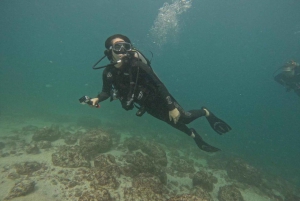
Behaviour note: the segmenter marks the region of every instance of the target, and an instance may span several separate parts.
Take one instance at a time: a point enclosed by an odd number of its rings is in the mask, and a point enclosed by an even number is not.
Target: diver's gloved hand
[[[169,120],[172,121],[173,119],[175,125],[178,121],[180,117],[180,113],[176,107],[175,109],[174,109],[171,111],[169,111]]]
[[[231,127],[225,122],[217,117],[210,111],[206,108],[205,107],[201,107],[206,111],[206,118],[213,130],[217,132],[217,133],[221,135],[225,133],[230,131],[231,129]]]
[[[90,100],[91,104],[88,104],[92,107],[96,107],[99,108],[99,104],[98,103],[99,99],[97,98],[93,98],[91,99]]]
[[[198,147],[202,150],[208,152],[216,152],[221,150],[208,144],[204,141],[203,140],[201,136],[194,130],[196,129],[191,128],[192,136]]]

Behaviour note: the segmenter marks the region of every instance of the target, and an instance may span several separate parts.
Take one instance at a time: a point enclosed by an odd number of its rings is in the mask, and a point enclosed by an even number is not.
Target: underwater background
[[[76,121],[83,118],[95,118],[102,122],[109,122],[130,131],[166,134],[165,139],[172,141],[174,136],[185,135],[146,114],[141,118],[135,117],[135,111],[125,112],[118,101],[111,102],[107,101],[100,103],[101,109],[93,109],[79,104],[78,99],[84,95],[95,97],[102,89],[102,70],[93,71],[92,66],[103,54],[105,39],[113,34],[120,33],[128,36],[136,47],[152,60],[152,67],[179,103],[187,110],[200,108],[205,105],[218,116],[226,121],[233,129],[230,133],[220,136],[211,129],[204,118],[195,121],[191,124],[208,143],[220,148],[224,152],[240,157],[262,170],[284,178],[295,184],[300,185],[299,159],[300,125],[299,121],[300,107],[299,97],[292,92],[288,92],[273,80],[273,74],[278,68],[291,59],[300,62],[300,2],[296,0],[254,0],[250,1],[232,0],[223,1],[211,0],[178,1],[154,0],[91,0],[87,1],[71,0],[60,1],[30,0],[26,1],[10,0],[1,0],[0,8],[0,122],[5,118],[19,119],[36,117],[41,119],[57,121]],[[197,146],[191,141],[190,146]],[[182,139],[192,141],[188,137]],[[100,64],[107,64],[108,60]]]

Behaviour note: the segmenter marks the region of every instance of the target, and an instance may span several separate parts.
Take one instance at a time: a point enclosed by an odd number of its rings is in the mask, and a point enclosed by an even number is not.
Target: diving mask
[[[132,45],[130,43],[124,42],[118,42],[112,45],[112,50],[117,54],[124,53],[128,51],[132,51]]]

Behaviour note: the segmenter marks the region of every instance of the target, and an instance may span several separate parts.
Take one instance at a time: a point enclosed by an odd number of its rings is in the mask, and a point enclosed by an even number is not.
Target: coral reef
[[[203,201],[213,201],[212,197],[211,196],[208,191],[206,191],[200,187],[199,186],[195,186],[191,191],[191,194],[203,199]]]
[[[132,185],[132,187],[139,189],[140,188],[147,188],[151,190],[155,193],[158,194],[162,194],[164,190],[164,186],[163,185],[159,179],[159,178],[153,175],[146,173],[141,173],[143,174],[139,174],[137,177],[133,178]]]
[[[134,151],[139,149],[143,149],[142,148],[144,145],[144,141],[140,139],[135,137],[130,137],[132,138],[128,138],[123,142],[125,143],[123,143],[125,147],[127,147],[129,151]]]
[[[40,170],[43,166],[43,165],[37,162],[23,162],[25,163],[20,163],[15,165],[16,172],[21,175],[30,175],[34,172]]]
[[[193,195],[186,194],[184,195],[179,195],[171,198],[166,201],[209,201],[205,198],[203,198]]]
[[[156,171],[156,167],[153,161],[148,155],[144,155],[142,152],[138,151],[137,152],[133,154],[129,154],[125,156],[126,158],[126,162],[132,164],[133,172],[142,173],[152,173],[152,174]]]
[[[116,177],[119,177],[122,172],[122,171],[118,164],[116,163],[115,158],[113,155],[109,154],[102,154],[98,156],[94,159],[94,164],[95,168],[109,172],[112,175]]]
[[[9,194],[5,199],[5,200],[9,200],[16,197],[24,196],[34,191],[35,183],[34,181],[28,180],[22,180],[14,185],[14,186],[11,190]]]
[[[100,153],[104,153],[110,150],[112,146],[112,140],[109,134],[108,133],[98,129],[99,130],[92,130],[87,132],[80,138],[80,142],[79,142],[81,153],[87,158],[91,159]]]
[[[229,157],[223,154],[213,155],[205,154],[194,148],[197,152],[193,152],[193,148],[188,148],[184,151],[173,146],[168,148],[152,139],[147,141],[144,132],[141,138],[133,137],[125,138],[113,129],[97,128],[90,130],[80,127],[76,127],[72,124],[66,127],[61,126],[42,127],[28,126],[21,129],[12,131],[15,135],[1,136],[0,153],[6,165],[0,164],[1,172],[0,192],[4,185],[9,185],[4,194],[0,195],[0,200],[11,199],[21,196],[25,196],[31,192],[38,191],[34,196],[39,196],[43,191],[47,191],[47,198],[51,200],[108,201],[203,201],[243,201],[247,197],[243,198],[239,189],[250,189],[259,195],[269,198],[273,201],[294,201],[299,199],[296,189],[286,181],[272,177],[268,178],[255,168],[240,159]],[[2,143],[6,145],[1,150]],[[222,186],[218,190],[215,186]],[[28,143],[32,137],[33,142]],[[57,138],[62,140],[54,142]],[[10,190],[10,194],[4,197]],[[26,199],[31,199],[29,195]],[[18,160],[22,157],[22,161]]]
[[[145,188],[137,188],[139,189],[132,187],[125,187],[124,190],[124,201],[155,201],[165,201],[165,199],[162,195],[154,193],[151,189]]]
[[[237,188],[232,185],[225,185],[227,186],[220,187],[218,194],[218,197],[219,201],[244,201],[244,200],[240,192]]]
[[[116,160],[115,156],[114,156],[111,154],[102,154],[98,155],[97,157],[95,157],[94,161],[95,167],[100,166],[98,167],[104,166],[108,166],[116,164]]]
[[[74,168],[79,167],[89,167],[91,166],[89,161],[82,155],[81,150],[79,146],[75,146],[71,147],[67,146],[61,146],[58,150],[58,151],[52,154],[52,161],[55,166],[66,167]]]
[[[199,186],[205,190],[209,192],[213,191],[214,185],[214,183],[217,183],[217,178],[212,175],[211,173],[202,171],[198,171],[193,177],[193,186]]]
[[[111,174],[109,172],[100,170],[99,169],[95,169],[92,171],[93,177],[93,179],[91,183],[91,186],[96,190],[100,188],[112,189],[116,189],[119,187],[119,183],[115,177]]]
[[[78,137],[73,135],[69,135],[64,138],[64,142],[68,145],[73,145],[77,142],[78,138]]]
[[[142,139],[132,137],[125,140],[124,142],[124,146],[127,147],[130,152],[124,156],[125,160],[130,165],[127,165],[122,168],[123,174],[127,176],[132,177],[136,176],[141,173],[149,173],[153,175],[158,177],[163,184],[167,184],[167,175],[164,169],[168,162],[165,150],[157,143],[153,142],[149,142],[141,140]]]
[[[144,141],[138,138],[136,138],[132,137],[125,140],[124,145],[125,146],[127,147],[129,151],[135,151],[139,149],[146,154],[151,157],[155,164],[162,166],[167,166],[168,162],[165,150],[157,143]]]
[[[168,162],[165,150],[157,143],[151,142],[145,142],[143,147],[140,149],[146,154],[154,159],[154,163],[156,164],[164,167],[167,166]]]
[[[47,149],[52,147],[50,146],[52,146],[50,141],[46,141],[42,140],[42,141],[37,142],[37,147],[40,149]]]
[[[137,151],[136,153],[130,154],[125,155],[125,159],[128,164],[129,162],[129,165],[123,166],[122,171],[125,176],[134,177],[141,173],[149,173],[158,177],[160,181],[164,184],[168,183],[167,182],[167,176],[165,172],[159,165],[155,165],[154,161],[153,161],[152,157],[142,153],[141,151]]]
[[[37,145],[35,144],[29,144],[29,145],[25,147],[25,149],[26,153],[31,154],[39,154],[40,152],[40,151]]]
[[[195,171],[194,164],[192,160],[182,159],[184,158],[177,158],[177,157],[172,161],[171,168],[174,170],[179,172],[190,173],[194,173]]]
[[[78,201],[113,201],[110,195],[109,191],[103,188],[99,188],[99,189],[96,190],[98,191],[87,191],[83,192],[81,196],[79,197]]]
[[[7,178],[8,178],[12,180],[14,180],[20,178],[20,175],[19,174],[15,172],[12,172],[8,174]]]
[[[240,159],[236,159],[229,161],[227,164],[227,173],[229,177],[230,178],[249,185],[258,186],[258,187],[261,185],[262,181],[262,176],[260,171],[254,167],[250,165],[244,161]]]
[[[59,129],[59,126],[55,125],[50,126],[52,127],[44,127],[40,129],[37,130],[32,137],[32,140],[35,141],[43,141],[41,140],[47,141],[51,141],[51,142],[59,139],[61,135],[61,133]]]
[[[232,157],[230,157],[222,152],[219,152],[219,154],[214,156],[211,156],[207,162],[209,168],[211,169],[218,170],[222,170],[226,169],[228,163],[232,160],[233,160]]]

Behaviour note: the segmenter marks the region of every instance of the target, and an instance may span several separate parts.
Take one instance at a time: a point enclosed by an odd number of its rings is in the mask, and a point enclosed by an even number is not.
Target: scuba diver
[[[231,130],[231,127],[226,123],[214,115],[211,111],[204,107],[196,110],[185,111],[173,97],[169,92],[166,87],[157,76],[152,69],[149,60],[139,51],[132,46],[130,39],[126,36],[120,34],[116,34],[109,37],[105,42],[105,47],[104,56],[92,67],[95,69],[105,68],[102,75],[103,82],[102,91],[97,97],[89,99],[87,102],[94,107],[99,107],[98,103],[110,98],[111,100],[119,99],[123,108],[126,110],[131,110],[135,107],[139,108],[135,115],[141,116],[146,112],[152,116],[167,123],[173,127],[183,132],[193,138],[199,148],[207,152],[215,152],[221,150],[206,143],[198,133],[192,128],[188,128],[186,124],[188,124],[196,119],[200,117],[205,116],[213,130],[214,130],[221,135]],[[105,66],[96,67],[106,56],[111,63]]]
[[[283,71],[281,72],[275,76],[274,75],[274,80],[285,87],[286,88],[286,92],[288,92],[292,90],[299,96],[300,96],[300,68],[299,63],[294,62],[296,61],[290,60],[292,61],[287,62],[284,66],[280,67],[276,72],[280,69]]]

